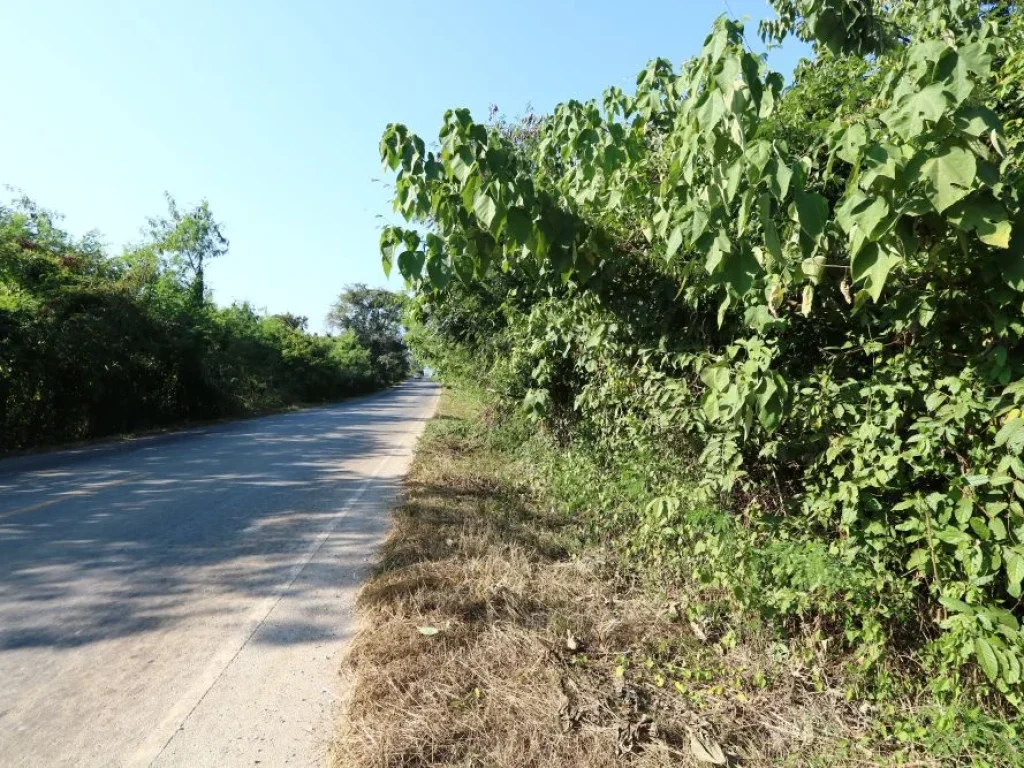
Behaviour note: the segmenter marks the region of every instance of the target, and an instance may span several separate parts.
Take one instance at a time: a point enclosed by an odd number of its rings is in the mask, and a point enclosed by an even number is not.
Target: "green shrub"
[[[218,308],[201,296],[201,283],[181,270],[177,260],[160,256],[153,244],[140,246],[119,258],[109,258],[91,237],[77,242],[57,227],[55,217],[25,199],[0,208],[0,451],[124,432],[194,419],[244,414],[296,403],[321,402],[375,389],[379,385],[371,366],[370,353],[349,333],[331,337],[307,333],[304,318],[259,315],[247,304]]]
[[[381,240],[385,271],[396,265],[419,293],[414,338],[425,361],[440,372],[474,377],[525,407],[565,445],[597,455],[594,466],[629,470],[646,500],[625,517],[640,556],[683,567],[779,622],[821,621],[855,651],[861,670],[882,676],[892,648],[923,667],[940,696],[992,696],[1020,707],[1024,650],[1020,600],[1024,568],[1024,215],[1019,158],[1022,17],[1015,4],[936,0],[882,5],[854,0],[779,0],[779,18],[762,29],[773,39],[795,32],[813,43],[815,56],[801,64],[790,88],[744,45],[742,25],[720,18],[699,55],[677,71],[660,59],[639,73],[635,95],[611,87],[600,103],[567,101],[546,118],[511,127],[476,123],[464,109],[446,113],[436,153],[403,126],[390,125],[381,142],[382,159],[396,174],[395,210],[428,230],[389,228]],[[619,514],[596,474],[586,511],[614,519]]]

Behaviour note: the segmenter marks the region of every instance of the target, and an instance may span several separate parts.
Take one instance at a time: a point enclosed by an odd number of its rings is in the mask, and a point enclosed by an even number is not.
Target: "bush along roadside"
[[[586,452],[569,451],[479,391],[463,387],[447,393],[421,441],[381,562],[358,600],[363,628],[352,644],[347,663],[353,685],[334,759],[338,766],[648,766],[728,764],[755,766],[1016,765],[1013,730],[971,707],[940,706],[926,697],[899,696],[881,702],[850,696],[845,664],[824,633],[811,628],[785,637],[718,588],[687,579],[666,579],[648,556],[640,563],[628,536],[611,534],[591,513],[595,508],[625,510],[643,503],[645,482],[627,462],[612,472]]]
[[[658,59],[639,74],[634,94],[611,87],[599,102],[566,102],[547,117],[479,124],[463,109],[446,114],[436,153],[401,125],[389,126],[380,145],[383,161],[396,172],[395,209],[419,228],[388,228],[381,237],[385,269],[396,266],[418,292],[410,336],[425,361],[447,378],[473,377],[523,409],[575,456],[589,456],[598,469],[581,513],[668,581],[682,574],[720,593],[785,635],[811,633],[844,660],[850,695],[885,702],[924,692],[944,706],[967,707],[1015,728],[1024,699],[1021,587],[1024,580],[1024,220],[1020,160],[1024,19],[1016,4],[936,0],[882,5],[854,0],[775,0],[777,18],[760,29],[768,42],[796,34],[813,46],[789,86],[746,46],[742,24],[720,18],[697,57],[677,69]],[[629,476],[637,503],[620,504],[605,479]]]
[[[409,359],[398,328],[404,296],[354,285],[344,290],[331,314],[338,335],[321,335],[308,331],[308,319],[288,313],[268,315],[246,303],[218,308],[211,299],[203,277],[210,260],[227,253],[228,243],[206,202],[183,212],[170,197],[168,219],[151,219],[149,236],[117,257],[108,254],[94,233],[77,240],[59,227],[59,217],[24,198],[0,207],[0,453],[163,427],[194,421],[259,413],[300,404],[322,403],[372,391],[399,381],[409,374]],[[372,329],[362,318],[373,316]]]

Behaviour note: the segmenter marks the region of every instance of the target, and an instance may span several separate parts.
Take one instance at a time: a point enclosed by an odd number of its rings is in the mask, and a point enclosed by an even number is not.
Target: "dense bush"
[[[378,376],[370,353],[351,332],[331,337],[307,333],[305,319],[288,315],[263,317],[247,305],[217,308],[206,298],[202,278],[203,261],[227,249],[206,204],[183,214],[171,203],[171,219],[153,222],[153,238],[116,258],[108,257],[93,236],[77,241],[58,228],[53,215],[24,200],[0,208],[0,451],[90,437],[197,419],[242,414],[297,403],[321,402],[371,390],[387,383]]]
[[[412,340],[437,370],[477,376],[545,421],[566,444],[599,456],[608,470],[627,466],[650,502],[632,511],[605,509],[607,525],[628,529],[636,555],[694,575],[784,625],[813,624],[851,650],[864,677],[883,682],[895,653],[920,665],[940,696],[994,696],[1020,707],[1024,650],[1020,600],[1024,568],[1024,225],[1019,148],[1022,126],[1022,16],[1015,3],[956,0],[880,3],[863,0],[775,0],[778,17],[761,28],[766,40],[796,34],[813,43],[814,57],[800,64],[790,87],[745,45],[741,24],[720,18],[699,55],[677,71],[660,59],[639,73],[635,95],[611,87],[599,103],[565,102],[548,117],[515,125],[476,123],[465,109],[447,112],[436,152],[401,125],[389,126],[380,145],[384,162],[397,173],[395,209],[420,228],[388,228],[381,241],[385,270],[395,265],[418,291]]]

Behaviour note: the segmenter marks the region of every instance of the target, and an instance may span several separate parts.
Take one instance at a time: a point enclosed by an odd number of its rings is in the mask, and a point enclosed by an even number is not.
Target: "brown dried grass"
[[[730,762],[750,766],[807,765],[871,765],[876,763],[854,743],[863,725],[859,713],[819,682],[813,686],[799,664],[773,658],[768,643],[752,638],[736,644],[715,642],[713,627],[693,626],[617,572],[603,552],[574,550],[572,528],[556,511],[543,509],[503,456],[489,451],[474,426],[483,416],[474,405],[449,393],[420,446],[378,568],[358,602],[363,628],[353,642],[345,664],[352,686],[333,760],[336,766],[407,768],[423,766],[631,766],[708,765],[695,759],[693,738],[712,748],[719,743]],[[437,634],[423,635],[420,627],[437,628]]]

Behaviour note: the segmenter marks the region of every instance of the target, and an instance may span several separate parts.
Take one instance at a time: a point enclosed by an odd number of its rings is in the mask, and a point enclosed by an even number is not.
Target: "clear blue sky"
[[[393,218],[376,146],[387,122],[404,122],[431,143],[445,109],[465,105],[481,120],[492,102],[508,115],[548,110],[560,101],[596,97],[610,84],[632,89],[636,72],[657,55],[679,62],[697,52],[716,15],[750,16],[746,37],[760,51],[755,21],[771,13],[766,0],[654,0],[576,2],[521,0],[514,2],[279,2],[219,0],[31,1],[0,6],[0,65],[5,76],[4,117],[0,124],[0,182],[20,189],[41,204],[65,215],[64,226],[76,235],[98,228],[114,253],[137,236],[147,216],[164,212],[164,189],[186,204],[207,198],[231,241],[230,254],[211,265],[207,277],[219,304],[248,299],[258,307],[307,315],[317,330],[334,296],[349,281],[386,285],[376,248],[380,226]],[[788,75],[795,61],[794,50],[773,53],[772,66]]]

